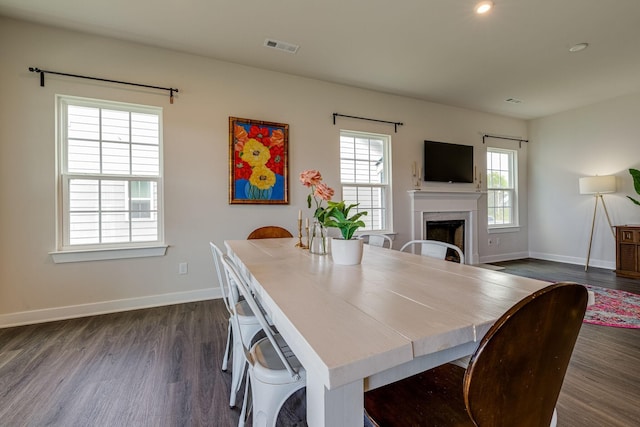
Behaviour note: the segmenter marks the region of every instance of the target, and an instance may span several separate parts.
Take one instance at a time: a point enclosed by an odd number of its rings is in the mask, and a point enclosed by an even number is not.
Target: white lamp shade
[[[579,179],[580,194],[597,194],[612,193],[616,191],[616,177],[612,175],[608,176],[603,176],[583,177]]]

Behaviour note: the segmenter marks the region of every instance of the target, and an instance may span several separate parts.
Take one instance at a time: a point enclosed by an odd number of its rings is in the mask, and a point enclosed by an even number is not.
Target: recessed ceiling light
[[[570,47],[569,50],[571,52],[578,52],[583,50],[585,49],[590,45],[587,43],[579,43]]]
[[[494,4],[492,1],[482,1],[478,3],[477,3],[475,7],[475,10],[477,14],[484,14],[488,12],[493,8]]]

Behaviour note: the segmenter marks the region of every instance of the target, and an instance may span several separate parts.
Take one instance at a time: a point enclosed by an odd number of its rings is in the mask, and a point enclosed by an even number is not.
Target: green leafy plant
[[[359,212],[349,217],[350,210],[359,204],[352,204],[347,206],[344,201],[337,202],[329,201],[324,213],[325,222],[324,223],[326,227],[334,227],[340,229],[342,237],[346,240],[352,239],[354,232],[361,227],[365,227],[365,223],[360,218],[367,215],[366,211]]]
[[[634,184],[634,188],[636,192],[636,193],[640,195],[640,170],[636,169],[629,169],[629,172],[633,178]],[[631,201],[637,205],[640,205],[640,201],[637,200],[629,196],[627,196]]]

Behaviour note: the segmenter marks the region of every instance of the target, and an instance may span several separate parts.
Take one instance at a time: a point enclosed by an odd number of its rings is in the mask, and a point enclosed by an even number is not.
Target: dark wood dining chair
[[[251,232],[247,238],[248,239],[254,239],[277,238],[290,238],[294,236],[288,231],[284,228],[277,226],[265,226],[256,229]]]
[[[380,427],[393,426],[413,426],[548,427],[554,418],[555,406],[582,322],[586,310],[588,294],[585,287],[574,283],[555,283],[526,297],[501,316],[482,339],[466,370],[454,364],[447,364],[365,393],[365,414],[373,424]]]

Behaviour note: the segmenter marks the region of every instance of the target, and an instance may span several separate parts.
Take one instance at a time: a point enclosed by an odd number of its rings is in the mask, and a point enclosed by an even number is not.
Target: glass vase
[[[315,219],[309,230],[309,251],[314,254],[324,255],[328,253],[328,244],[327,229],[321,223],[316,220]]]

